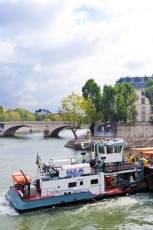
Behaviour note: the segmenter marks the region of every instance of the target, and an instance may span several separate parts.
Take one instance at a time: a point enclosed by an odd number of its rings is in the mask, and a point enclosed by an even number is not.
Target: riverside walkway
[[[32,130],[32,129],[36,129],[44,133],[44,137],[54,137],[58,136],[59,132],[63,129],[67,127],[69,127],[67,123],[67,122],[62,121],[58,122],[56,121],[48,122],[30,121],[26,121],[22,122],[0,122],[0,137],[7,136],[14,136],[17,130],[21,128],[26,127]]]

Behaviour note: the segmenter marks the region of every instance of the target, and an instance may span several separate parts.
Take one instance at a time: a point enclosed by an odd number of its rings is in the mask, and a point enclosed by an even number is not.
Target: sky
[[[153,72],[153,0],[59,0],[0,0],[0,84],[1,88],[0,93],[0,105],[8,109],[22,108],[32,112],[38,109],[46,109],[54,113],[58,112],[61,105],[62,99],[67,97],[73,92],[82,95],[82,88],[89,79],[93,79],[102,89],[105,84],[113,86],[120,77],[152,76]]]

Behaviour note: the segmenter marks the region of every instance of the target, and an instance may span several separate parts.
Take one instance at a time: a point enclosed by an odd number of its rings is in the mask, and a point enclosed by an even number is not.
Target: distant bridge
[[[0,136],[14,136],[17,130],[23,127],[26,127],[32,130],[35,129],[40,131],[44,133],[44,137],[54,137],[58,136],[59,132],[63,129],[70,126],[67,124],[68,123],[63,121],[59,122],[54,121],[50,122],[46,122],[32,121],[25,121],[23,122],[0,122]]]

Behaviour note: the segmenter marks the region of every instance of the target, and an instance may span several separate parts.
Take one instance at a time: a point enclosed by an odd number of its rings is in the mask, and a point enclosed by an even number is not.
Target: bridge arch
[[[44,130],[44,137],[57,137],[60,131],[68,127],[68,125],[66,125],[53,129],[50,133],[50,130]]]
[[[15,126],[14,126],[10,128],[6,129],[6,131],[4,131],[3,136],[14,136],[15,132],[19,129],[23,127],[31,128],[30,127],[32,126],[24,125],[17,125]]]

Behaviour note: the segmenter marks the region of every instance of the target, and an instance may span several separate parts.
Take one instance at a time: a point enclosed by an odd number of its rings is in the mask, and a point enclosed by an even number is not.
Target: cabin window
[[[114,146],[114,153],[120,153],[122,148],[122,146]]]
[[[107,147],[107,152],[108,154],[113,153],[113,147]]]
[[[83,185],[83,181],[80,181],[80,185]]]
[[[105,150],[103,146],[99,146],[99,153],[105,153]]]
[[[92,181],[91,179],[91,184],[98,184],[98,179],[93,179]]]
[[[68,188],[76,187],[76,182],[71,182],[69,183],[68,184]]]

